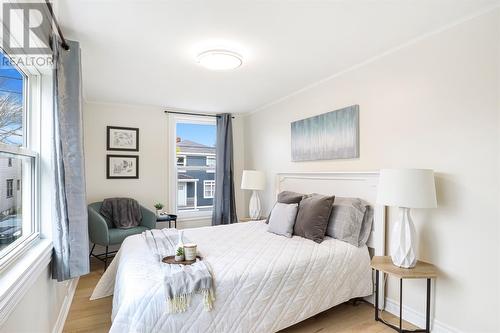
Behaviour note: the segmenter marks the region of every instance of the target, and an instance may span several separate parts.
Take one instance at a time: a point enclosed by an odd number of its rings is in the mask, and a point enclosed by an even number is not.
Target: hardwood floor
[[[317,315],[282,331],[284,333],[353,333],[357,332],[370,333],[393,333],[394,331],[388,327],[378,322],[374,321],[373,307],[365,303],[361,303],[355,306],[348,304],[342,304]],[[103,267],[101,263],[97,261],[92,261],[91,265],[92,269],[92,273],[80,278],[75,294],[64,328],[64,333],[75,332],[108,332],[111,325],[110,315],[111,317],[112,297],[91,301],[89,299],[94,287],[102,275]],[[384,313],[383,318],[396,324],[396,318],[388,313]],[[406,324],[408,328],[414,328],[414,326]]]
[[[91,273],[80,278],[75,293],[68,316],[66,320],[63,332],[96,332],[94,333],[108,332],[111,325],[111,319],[112,297],[105,298],[91,301],[89,299],[95,286],[101,277],[103,272],[103,264],[99,261],[91,259]]]

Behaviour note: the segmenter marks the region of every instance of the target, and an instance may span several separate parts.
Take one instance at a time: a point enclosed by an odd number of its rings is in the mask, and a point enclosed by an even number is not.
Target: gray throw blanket
[[[112,198],[108,199],[105,199],[102,204],[100,210],[100,214],[110,221],[114,224],[116,228],[126,229],[135,227],[139,225],[142,219],[142,215],[140,206],[136,200],[128,198]]]
[[[206,311],[210,311],[213,307],[213,303],[215,300],[213,289],[213,278],[205,262],[198,259],[197,262],[191,265],[180,265],[163,263],[162,259],[166,256],[175,254],[176,246],[179,237],[176,229],[154,229],[143,232],[143,235],[148,246],[152,253],[158,261],[162,268],[164,276],[163,281],[168,313],[180,313],[186,311],[189,306],[192,296],[197,293],[202,295],[204,307]]]

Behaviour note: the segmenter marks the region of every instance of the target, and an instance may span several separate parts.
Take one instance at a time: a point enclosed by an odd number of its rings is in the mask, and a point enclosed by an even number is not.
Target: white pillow
[[[298,203],[290,204],[284,204],[279,202],[274,205],[269,218],[269,222],[268,231],[276,234],[285,236],[289,238],[293,237],[292,236],[293,230],[298,209]]]

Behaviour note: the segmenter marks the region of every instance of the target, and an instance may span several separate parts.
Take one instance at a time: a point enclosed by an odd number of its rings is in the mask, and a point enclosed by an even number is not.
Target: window
[[[214,190],[206,190],[206,181],[214,182],[215,176],[215,161],[216,127],[215,118],[194,116],[171,116],[173,120],[170,129],[170,138],[175,145],[171,148],[174,153],[172,156],[173,162],[170,168],[171,185],[170,192],[170,205],[175,208],[181,218],[191,218],[202,217],[211,215],[213,206]]]
[[[177,156],[177,166],[186,166],[186,156],[178,155]]]
[[[214,168],[215,168],[215,162],[216,164],[215,156],[207,156],[206,159],[206,163],[207,167]]]
[[[11,63],[8,57],[0,49],[0,196],[7,199],[0,200],[0,267],[8,261],[7,257],[12,257],[22,245],[37,237],[39,228],[35,212],[36,197],[34,192],[36,177],[35,169],[38,156],[32,149],[29,138],[29,130],[33,128],[28,112],[28,105],[27,90],[29,86],[28,76],[20,69]],[[16,181],[17,190],[14,194],[14,180]]]
[[[205,180],[204,183],[204,198],[214,198],[215,188],[215,180]]]
[[[12,198],[13,196],[13,179],[7,179],[6,182],[6,198]]]

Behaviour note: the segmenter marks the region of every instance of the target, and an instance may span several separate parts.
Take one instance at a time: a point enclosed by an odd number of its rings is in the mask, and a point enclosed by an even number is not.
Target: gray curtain
[[[54,150],[55,204],[55,219],[53,223],[53,236],[54,250],[52,263],[53,267],[52,274],[55,279],[62,281],[89,273],[89,248],[84,166],[82,111],[81,82],[81,68],[79,43],[74,41],[68,41],[70,49],[67,51],[62,48],[58,39],[54,38],[53,48],[54,52]]]
[[[234,187],[233,164],[233,148],[232,125],[232,118],[231,114],[217,114],[216,159],[216,176],[215,189],[214,208],[213,212],[212,225],[228,224],[237,222]]]

